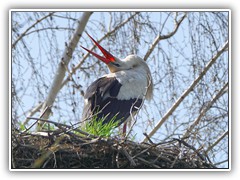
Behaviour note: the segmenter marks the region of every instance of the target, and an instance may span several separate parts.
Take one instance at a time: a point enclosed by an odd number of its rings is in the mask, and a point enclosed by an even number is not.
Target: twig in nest
[[[130,162],[132,167],[135,167],[136,165],[136,164],[133,159],[123,147],[121,147],[120,150],[127,158]]]
[[[202,155],[198,152],[196,148],[188,144],[188,143],[181,139],[173,138],[173,139],[178,141],[178,142],[191,149],[201,158],[201,160],[205,161],[204,160],[206,159],[202,156],[204,155]]]
[[[170,167],[171,168],[173,168],[176,163],[176,162],[178,158],[178,156],[176,156]]]
[[[27,117],[30,119],[36,120],[38,123],[38,121],[42,121],[48,123],[53,124],[60,129],[64,131],[61,132],[66,133],[66,131],[70,131],[73,130],[77,132],[92,138],[96,138],[97,136],[92,135],[86,132],[79,129],[72,127],[75,125],[71,126],[64,124],[56,122],[46,119],[31,117]],[[57,133],[59,134],[62,133],[58,131]],[[29,131],[29,128],[28,129]]]
[[[153,143],[153,142],[147,134],[148,133],[143,133],[143,134],[147,139],[150,143],[155,145],[155,143]]]
[[[59,150],[60,147],[59,144],[64,137],[65,137],[67,136],[63,135],[59,137],[58,137],[53,145],[49,148],[48,149],[48,150],[37,159],[35,160],[33,166],[32,164],[32,168],[41,168],[41,167],[46,165],[46,160],[48,161],[49,159],[47,158],[50,158],[50,154],[51,155],[55,152]]]
[[[161,167],[144,159],[140,157],[138,157],[136,158],[145,164],[155,168],[161,168]]]
[[[76,133],[72,126],[70,126],[53,122],[60,129],[56,129],[56,132],[46,133],[46,135],[25,133],[14,131],[16,140],[18,145],[13,147],[12,166],[14,168],[94,168],[181,168],[217,168],[207,161],[205,154],[200,154],[198,150],[181,139],[176,139],[159,143],[138,143],[128,140],[122,141],[122,142],[115,138],[109,138],[87,137],[80,133]],[[52,143],[49,139],[49,135],[54,140]],[[180,157],[182,150],[185,150],[181,157]]]

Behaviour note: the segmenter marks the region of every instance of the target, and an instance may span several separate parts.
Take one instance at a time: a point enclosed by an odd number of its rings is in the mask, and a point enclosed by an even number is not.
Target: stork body
[[[145,61],[136,55],[128,55],[125,59],[121,60],[117,58],[112,55],[98,44],[91,36],[89,36],[104,54],[105,58],[100,56],[89,50],[83,47],[86,50],[105,63],[106,63],[111,73],[105,75],[93,82],[87,89],[84,98],[85,101],[83,113],[83,120],[91,119],[93,115],[97,115],[97,119],[101,118],[105,118],[103,124],[107,123],[115,116],[115,120],[118,121],[118,125],[120,125],[124,122],[126,122],[134,116],[141,106],[145,98],[149,100],[152,98],[152,90],[153,90],[151,74],[149,69]]]

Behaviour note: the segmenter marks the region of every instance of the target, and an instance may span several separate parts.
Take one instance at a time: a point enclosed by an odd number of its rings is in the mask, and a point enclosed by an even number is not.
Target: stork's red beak
[[[103,57],[93,52],[82,46],[80,46],[91,54],[93,55],[105,63],[108,64],[111,62],[114,62],[115,60],[114,56],[106,50],[99,44],[87,33],[86,33],[91,39],[100,50],[104,55],[106,57]]]

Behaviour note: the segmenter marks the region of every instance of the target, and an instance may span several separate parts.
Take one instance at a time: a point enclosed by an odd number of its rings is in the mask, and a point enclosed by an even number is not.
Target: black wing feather
[[[137,111],[137,109],[141,106],[142,100],[140,99],[132,98],[134,99],[125,100],[121,100],[117,99],[117,96],[119,92],[122,85],[115,77],[112,78],[102,77],[93,82],[87,89],[84,98],[88,100],[88,104],[85,104],[83,115],[83,119],[86,119],[90,117],[95,114],[97,114],[97,118],[101,118],[105,117],[105,119],[103,123],[108,123],[115,115],[116,117],[115,121],[119,121],[119,125],[123,123],[130,115],[133,112]]]

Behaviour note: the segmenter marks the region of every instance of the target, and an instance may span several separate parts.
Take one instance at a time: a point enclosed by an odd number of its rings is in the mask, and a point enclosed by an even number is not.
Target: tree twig
[[[40,110],[43,104],[42,102],[40,103],[36,106],[30,110],[29,111],[28,115],[27,116],[27,117],[31,117],[37,112]],[[27,118],[23,121],[23,125],[26,126],[29,121],[29,118]]]
[[[150,136],[150,139],[163,124],[168,118],[175,110],[185,98],[193,89],[198,83],[206,73],[209,69],[216,61],[228,47],[228,41],[226,41],[224,45],[214,56],[207,64],[204,68],[202,72],[200,74],[192,83],[182,94],[173,105],[169,110],[162,118],[157,124],[154,128],[148,135],[149,138]],[[142,141],[146,142],[148,139],[146,138]]]
[[[175,27],[173,31],[166,35],[160,35],[160,34],[156,37],[154,41],[148,50],[143,59],[144,59],[145,62],[153,51],[156,46],[159,42],[160,40],[167,39],[173,36],[177,31],[180,25],[185,18],[186,16],[186,14],[184,14],[178,22],[175,17]]]
[[[36,121],[31,125],[27,128],[26,128],[24,132],[26,132],[30,130],[33,126],[39,122],[39,120]],[[49,108],[50,107],[45,107],[45,108],[42,112],[39,119],[42,118]],[[27,117],[28,122],[30,118]]]
[[[49,13],[49,14],[45,16],[40,19],[39,19],[24,31],[17,39],[12,45],[13,50],[14,49],[19,41],[25,36],[26,36],[29,30],[33,28],[39,23],[45,19],[53,15],[55,12],[53,12]]]
[[[201,112],[200,114],[189,127],[183,136],[183,138],[184,138],[190,135],[190,134],[196,125],[199,123],[202,118],[211,107],[216,101],[220,97],[224,94],[225,91],[226,93],[226,88],[228,87],[228,83],[226,83],[221,89],[213,98],[208,104]]]
[[[228,135],[228,131],[225,131],[213,144],[209,146],[205,152],[207,153],[215,147],[224,137]]]

